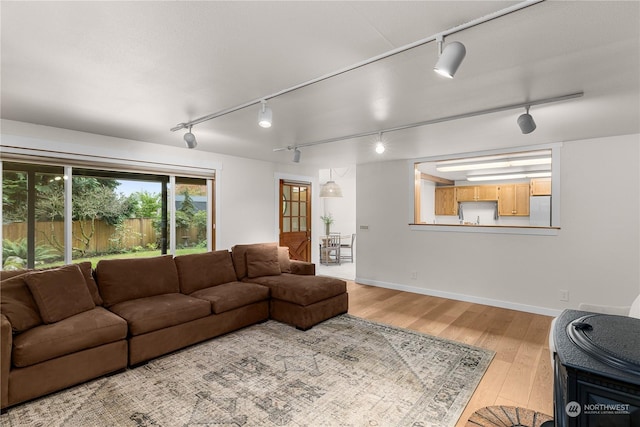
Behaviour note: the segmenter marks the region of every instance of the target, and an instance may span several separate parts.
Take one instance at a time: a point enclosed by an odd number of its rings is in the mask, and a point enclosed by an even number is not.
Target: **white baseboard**
[[[503,308],[543,315],[556,317],[563,311],[560,310],[505,301],[462,294],[430,289],[368,279],[356,277],[355,281],[356,283],[380,287],[419,294],[433,296],[455,300],[469,302]]]

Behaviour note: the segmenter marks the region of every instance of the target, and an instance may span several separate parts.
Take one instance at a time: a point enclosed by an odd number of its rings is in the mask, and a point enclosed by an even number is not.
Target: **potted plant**
[[[324,222],[325,226],[325,235],[329,236],[330,234],[330,227],[334,220],[331,214],[332,213],[327,214],[329,215],[321,216],[321,220]]]

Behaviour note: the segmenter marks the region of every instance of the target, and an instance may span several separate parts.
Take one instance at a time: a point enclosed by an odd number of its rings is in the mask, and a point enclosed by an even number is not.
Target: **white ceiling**
[[[517,2],[495,1],[445,2],[429,1],[233,2],[229,1],[25,2],[1,2],[1,114],[2,118],[184,148],[183,131],[170,132],[175,125],[245,103],[326,74],[500,10]],[[537,99],[584,91],[583,98],[531,108],[538,127],[534,133],[522,136],[515,120],[524,110],[514,110],[383,134],[388,149],[381,157],[373,152],[374,136],[302,148],[302,162],[329,168],[388,159],[399,159],[635,133],[640,133],[640,1],[546,1],[450,36],[446,41],[457,40],[465,44],[468,53],[454,80],[444,79],[431,71],[438,55],[433,42],[271,100],[275,123],[269,130],[257,127],[257,105],[193,126],[200,150],[278,162],[291,162],[291,151],[273,152],[274,148],[371,131]]]

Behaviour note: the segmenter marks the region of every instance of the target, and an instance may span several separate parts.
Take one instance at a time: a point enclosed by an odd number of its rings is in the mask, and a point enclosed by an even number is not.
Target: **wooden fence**
[[[155,245],[158,237],[153,226],[153,220],[149,218],[124,219],[122,225],[114,226],[100,220],[95,220],[95,231],[89,242],[87,252],[102,253],[120,250],[127,250],[138,246],[145,247],[149,244]],[[36,222],[36,246],[42,245],[57,246],[53,243],[58,241],[62,247],[64,240],[64,224],[61,220],[51,222]],[[16,222],[3,225],[3,239],[14,241],[27,237],[27,222]],[[82,236],[81,225],[89,234],[91,227],[90,221],[73,221],[72,225],[73,241],[73,248],[84,248],[84,243],[76,239]],[[188,229],[177,229],[177,245],[195,244],[197,240],[197,228],[193,227]]]

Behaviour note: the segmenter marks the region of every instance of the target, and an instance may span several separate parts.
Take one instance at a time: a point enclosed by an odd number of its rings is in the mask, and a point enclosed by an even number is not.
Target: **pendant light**
[[[321,198],[343,197],[341,189],[339,185],[332,180],[332,169],[330,169],[330,180],[325,183],[321,188],[320,193]]]

